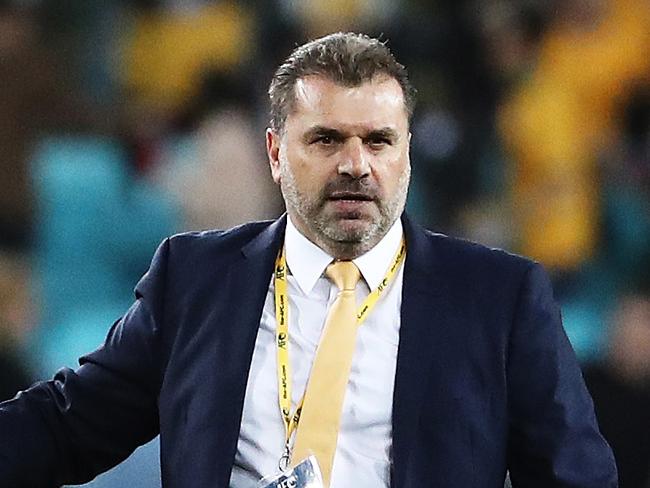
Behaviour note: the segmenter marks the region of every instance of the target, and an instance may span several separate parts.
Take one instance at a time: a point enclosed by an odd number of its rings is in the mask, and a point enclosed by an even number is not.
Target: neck
[[[327,241],[323,240],[321,241],[309,239],[326,252],[337,260],[352,260],[364,254],[369,251],[380,241],[382,236],[375,240],[366,242],[349,242]]]

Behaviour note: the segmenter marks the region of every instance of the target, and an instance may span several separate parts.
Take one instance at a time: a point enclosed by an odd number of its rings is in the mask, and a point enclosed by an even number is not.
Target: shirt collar
[[[333,257],[324,251],[301,234],[288,216],[285,237],[285,248],[287,264],[290,271],[303,293],[309,294],[318,280],[323,274],[327,266],[333,261]],[[353,260],[359,269],[361,274],[371,290],[375,289],[381,282],[392,259],[400,245],[403,233],[401,220],[397,219],[383,238],[369,251]]]

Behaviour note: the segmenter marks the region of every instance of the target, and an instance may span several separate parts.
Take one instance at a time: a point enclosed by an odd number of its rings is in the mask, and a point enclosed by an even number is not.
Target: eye
[[[372,136],[366,139],[365,143],[373,149],[377,150],[382,149],[387,146],[392,145],[392,141],[384,136]]]
[[[322,135],[317,137],[314,141],[316,143],[321,145],[328,146],[335,144],[335,140],[332,136],[328,135]]]

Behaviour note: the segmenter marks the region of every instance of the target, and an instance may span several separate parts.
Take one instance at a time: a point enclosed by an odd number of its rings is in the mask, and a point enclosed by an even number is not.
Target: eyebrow
[[[393,129],[389,127],[382,128],[373,130],[366,134],[366,138],[374,137],[378,137],[387,139],[393,141],[399,140],[399,134]]]
[[[335,139],[339,139],[347,137],[348,132],[325,126],[317,125],[305,131],[303,137],[306,141],[316,136],[327,136]],[[373,129],[362,135],[364,139],[375,137],[385,138],[396,142],[399,138],[397,131],[390,127],[383,127],[378,129]]]
[[[326,136],[334,138],[343,138],[346,134],[336,129],[324,126],[318,125],[309,129],[304,133],[303,137],[305,140],[309,140],[317,136]]]

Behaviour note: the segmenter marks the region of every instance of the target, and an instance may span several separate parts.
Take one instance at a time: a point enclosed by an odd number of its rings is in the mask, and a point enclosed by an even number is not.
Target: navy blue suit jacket
[[[598,431],[592,405],[573,352],[564,333],[548,280],[540,265],[510,254],[425,231],[403,218],[407,248],[393,412],[391,488],[502,488],[507,468],[515,486],[530,488],[616,488],[616,467],[610,449]],[[103,347],[81,359],[79,370],[61,370],[52,381],[38,384],[0,406],[0,487],[50,487],[87,480],[126,458],[134,449],[160,433],[163,487],[227,488],[236,449],[249,366],[267,290],[286,222],[284,217],[274,223],[253,223],[225,232],[216,231],[179,235],[166,240],[157,250],[150,269],[136,287],[136,302],[111,329]]]

